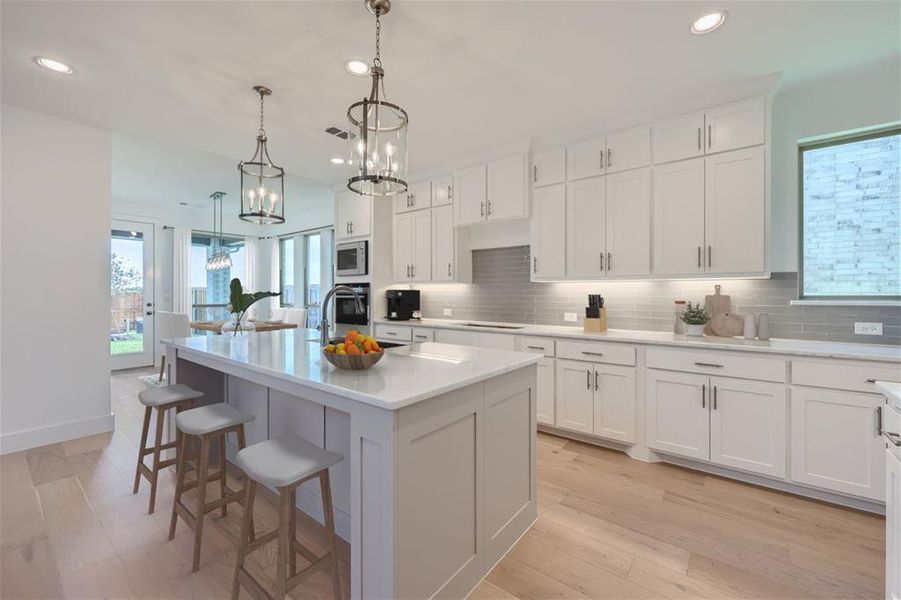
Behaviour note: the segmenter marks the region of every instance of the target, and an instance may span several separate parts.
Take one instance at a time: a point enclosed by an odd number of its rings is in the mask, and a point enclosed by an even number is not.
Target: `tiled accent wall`
[[[703,280],[566,283],[531,283],[529,275],[529,246],[516,247],[473,251],[473,284],[440,284],[422,286],[421,306],[424,317],[556,325],[581,325],[589,292],[603,294],[608,311],[609,328],[670,331],[673,325],[674,300],[680,299],[703,302],[705,295],[712,294],[714,283],[721,283],[723,293],[731,296],[733,313],[766,313],[770,315],[772,337],[893,344],[901,344],[901,307],[791,306],[789,302],[797,297],[797,275],[793,273],[778,273],[768,280]],[[883,322],[883,336],[861,336],[852,334],[854,321]],[[564,322],[564,312],[576,312],[580,318],[578,323]],[[451,318],[443,314],[443,308],[453,309]]]

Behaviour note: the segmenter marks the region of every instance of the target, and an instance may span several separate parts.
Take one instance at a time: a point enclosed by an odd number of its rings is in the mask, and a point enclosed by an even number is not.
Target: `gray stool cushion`
[[[342,461],[342,455],[322,449],[300,437],[289,434],[255,444],[239,451],[236,458],[237,465],[251,478],[257,482],[277,488],[291,485],[305,478]]]
[[[202,397],[203,393],[193,389],[183,384],[169,385],[149,388],[142,391],[138,394],[139,400],[143,405],[150,407],[156,407],[176,402]]]
[[[225,403],[217,403],[203,406],[182,412],[176,415],[176,424],[179,430],[188,435],[202,435],[231,427],[254,420],[254,416],[243,413]]]

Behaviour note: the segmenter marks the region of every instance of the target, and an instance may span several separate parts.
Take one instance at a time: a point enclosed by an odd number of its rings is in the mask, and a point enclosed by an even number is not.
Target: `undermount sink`
[[[501,325],[482,324],[474,323],[464,323],[463,326],[468,327],[486,328],[499,329],[505,329],[516,330],[523,329],[523,326]]]

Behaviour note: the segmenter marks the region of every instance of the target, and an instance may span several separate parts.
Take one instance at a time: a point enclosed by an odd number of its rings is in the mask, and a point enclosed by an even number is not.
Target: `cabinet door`
[[[232,375],[227,375],[227,403],[243,413],[253,415],[255,419],[245,424],[245,431],[247,446],[267,440],[268,436],[269,412],[269,390],[264,386],[240,378]],[[227,436],[227,451],[229,451],[229,458],[233,458],[233,454],[237,452],[235,436]]]
[[[884,445],[876,427],[876,408],[882,404],[882,397],[874,395],[792,386],[791,391],[791,479],[799,483],[812,485],[841,493],[882,501],[884,497]]]
[[[650,162],[650,128],[645,126],[610,134],[606,137],[607,143],[607,174],[648,166]]]
[[[787,409],[786,391],[783,385],[714,377],[711,381],[713,388],[710,417],[710,460],[715,463],[761,474],[782,478],[786,476],[786,443]]]
[[[708,377],[702,375],[661,371],[648,368],[646,394],[647,445],[651,448],[670,454],[705,460],[709,459],[709,436],[710,426],[708,406]]]
[[[537,396],[536,400],[537,412],[537,422],[550,425],[555,425],[555,362],[553,358],[543,357],[537,364]]]
[[[710,273],[756,273],[764,271],[765,264],[765,186],[765,151],[763,147],[758,147],[706,157],[706,213],[705,217],[706,259],[706,271]]]
[[[635,368],[597,364],[594,368],[594,414],[593,433],[599,436],[627,443],[634,443],[636,439],[636,389]]]
[[[754,98],[749,100],[734,103],[710,109],[705,112],[706,132],[706,153],[722,152],[765,143],[765,107],[763,98]]]
[[[621,173],[611,174],[606,177],[606,245],[607,257],[606,268],[608,276],[622,276],[649,275],[650,271],[651,192],[650,179],[650,169],[644,168]]]
[[[593,430],[594,409],[593,404],[593,364],[584,362],[557,359],[556,364],[556,426],[590,434]]]
[[[463,225],[483,222],[486,218],[486,198],[487,192],[486,165],[482,164],[455,172],[455,188],[456,196],[454,204],[456,208],[456,225]]]
[[[564,147],[559,147],[534,153],[531,179],[535,187],[556,184],[564,182],[566,177],[566,151]]]
[[[534,190],[533,197],[534,208],[531,223],[531,279],[540,278],[563,277],[565,272],[565,247],[562,239],[566,234],[566,208],[565,185],[561,184]]]
[[[568,277],[583,278],[599,277],[605,274],[606,254],[605,236],[606,232],[606,184],[604,176],[567,184],[566,215],[566,273]],[[562,245],[559,239],[555,243]]]
[[[528,200],[525,173],[525,157],[521,154],[489,162],[487,172],[488,191],[487,196],[487,216],[489,220],[507,219],[524,217],[528,216]]]
[[[407,192],[393,196],[393,213],[398,214],[410,211],[411,192],[410,192],[409,188]]]
[[[432,281],[453,281],[455,277],[455,234],[453,218],[453,205],[444,205],[431,209],[432,245],[431,251],[432,261]]]
[[[410,195],[410,204],[411,210],[416,210],[431,207],[431,183],[429,180],[412,182],[408,191]]]
[[[269,410],[268,435],[271,440],[285,434],[298,435],[319,447],[325,447],[325,407],[302,398],[296,396],[292,396],[278,390],[269,389]],[[311,494],[318,500],[321,495],[318,481],[314,480],[301,485],[299,496],[304,493]],[[299,507],[301,498],[297,497]]]
[[[395,281],[408,281],[411,277],[411,272],[413,249],[413,217],[412,213],[404,213],[394,216],[393,247],[393,263],[394,277]]]
[[[453,199],[453,175],[445,175],[447,176],[436,177],[431,180],[431,205],[434,207],[441,206],[452,203]]]
[[[901,459],[888,448],[885,452],[886,468],[886,600],[901,600]]]
[[[355,199],[358,195],[348,190],[337,193],[335,199],[335,238],[339,240],[351,237],[350,228],[350,224],[354,217],[354,205]]]
[[[704,238],[704,158],[698,158],[655,167],[653,188],[654,274],[674,275],[703,273],[702,250]]]
[[[411,281],[426,282],[431,281],[431,268],[432,264],[431,251],[431,210],[419,210],[411,213],[413,221],[412,226],[413,233],[412,246],[412,252],[410,256],[411,270]]]
[[[699,112],[673,118],[654,124],[653,129],[653,160],[657,165],[678,160],[700,156],[704,154],[704,112]]]
[[[566,151],[566,158],[567,180],[570,181],[604,174],[606,170],[606,137],[602,136],[567,146]]]

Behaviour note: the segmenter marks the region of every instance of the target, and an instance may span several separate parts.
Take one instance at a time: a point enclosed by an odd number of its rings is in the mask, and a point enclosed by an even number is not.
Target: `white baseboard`
[[[113,431],[115,426],[115,415],[111,413],[103,416],[27,430],[7,433],[0,435],[0,455],[11,453],[96,434]]]

